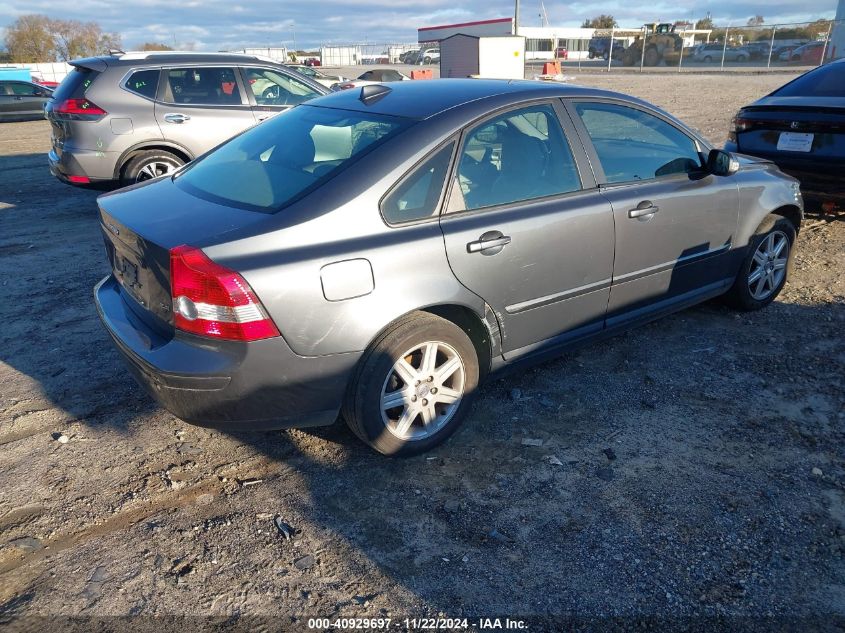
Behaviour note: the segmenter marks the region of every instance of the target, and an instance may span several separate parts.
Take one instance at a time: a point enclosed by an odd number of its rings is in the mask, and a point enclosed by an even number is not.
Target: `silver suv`
[[[167,174],[240,132],[281,111],[328,92],[327,88],[272,60],[250,55],[232,54],[167,52],[161,53],[141,52],[82,59],[71,62],[74,69],[56,90],[44,110],[52,128],[52,146],[49,156],[50,171],[62,181],[76,185],[128,185]]]

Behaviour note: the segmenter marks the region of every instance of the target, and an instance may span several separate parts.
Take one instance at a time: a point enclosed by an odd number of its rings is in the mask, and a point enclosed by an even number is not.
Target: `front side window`
[[[512,111],[484,122],[468,132],[459,160],[458,179],[466,210],[521,201],[580,190],[581,184],[573,156],[553,108],[549,105],[539,105]]]
[[[605,174],[607,183],[614,183],[647,180],[675,174],[696,172],[702,168],[701,159],[695,141],[677,128],[657,117],[637,109],[615,104],[597,103],[576,103],[575,108],[586,128]]]
[[[287,75],[273,70],[261,68],[245,68],[246,78],[258,105],[275,106],[293,106],[321,95],[317,91],[304,83]]]
[[[27,83],[19,82],[14,82],[7,85],[11,88],[11,94],[21,96],[38,96],[47,92],[35,86]]]
[[[271,213],[317,187],[363,155],[410,125],[411,120],[381,115],[305,106],[295,107],[282,116],[275,117],[234,138],[206,156],[195,161],[173,181],[193,195],[221,204],[227,204],[256,211]]]
[[[151,70],[145,70],[134,72],[126,81],[125,86],[129,91],[148,98],[154,99],[156,95],[160,71],[156,68]]]
[[[436,215],[444,186],[447,172],[455,143],[449,143],[431,156],[404,178],[400,183],[382,202],[382,212],[386,221],[391,224],[396,224],[424,219]]]
[[[242,105],[242,99],[239,91],[234,68],[226,67],[196,67],[194,68],[179,68],[167,70],[164,91],[164,101],[170,103],[196,105]]]

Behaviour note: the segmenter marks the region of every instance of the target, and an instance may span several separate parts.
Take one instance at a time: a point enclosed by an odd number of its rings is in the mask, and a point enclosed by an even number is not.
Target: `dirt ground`
[[[96,317],[91,287],[109,271],[95,217],[95,194],[57,183],[45,167],[50,132],[45,121],[0,125],[0,508],[0,624],[9,616],[217,615],[231,618],[265,616],[270,627],[306,628],[309,617],[391,617],[394,625],[408,617],[531,617],[531,630],[558,630],[561,616],[634,623],[650,617],[749,624],[749,618],[845,618],[845,338],[845,223],[811,220],[799,236],[794,276],[778,300],[763,312],[738,315],[714,301],[484,387],[473,413],[453,440],[428,455],[399,461],[378,456],[357,442],[342,424],[312,433],[298,431],[236,435],[189,426],[153,404],[133,382]],[[632,93],[653,101],[721,143],[735,110],[789,79],[790,75],[675,76],[581,75],[578,82]],[[273,523],[278,516],[297,530],[285,541]]]

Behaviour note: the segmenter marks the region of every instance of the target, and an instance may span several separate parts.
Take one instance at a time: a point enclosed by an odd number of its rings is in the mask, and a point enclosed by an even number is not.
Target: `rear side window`
[[[702,166],[697,146],[692,139],[677,128],[657,117],[636,109],[620,105],[601,103],[576,103],[575,108],[586,128],[605,174],[607,183],[617,183],[652,179],[674,174],[698,171]]]
[[[168,103],[204,105],[242,105],[242,98],[237,83],[235,69],[230,67],[195,67],[193,68],[180,68],[164,70],[166,77],[164,89],[164,101]]]
[[[160,71],[157,69],[136,71],[129,77],[124,85],[130,91],[144,97],[151,99],[155,98],[157,90]]]
[[[195,161],[175,179],[175,183],[193,195],[221,204],[227,204],[251,210],[271,213],[317,187],[363,155],[411,124],[409,120],[375,114],[303,106],[293,108],[282,116],[275,117],[237,136],[204,157]]]
[[[458,177],[467,210],[522,201],[576,191],[581,188],[581,182],[571,150],[553,108],[548,105],[539,105],[510,112],[482,123],[468,132],[459,160]]]
[[[68,74],[58,87],[53,94],[53,98],[58,102],[62,102],[67,99],[82,99],[86,91],[99,75],[99,72],[86,68],[76,67],[74,71]]]
[[[772,93],[775,96],[793,97],[797,96],[818,97],[845,97],[845,63],[840,62],[824,66],[803,75]]]
[[[386,221],[391,224],[397,224],[419,220],[434,216],[436,214],[444,187],[446,175],[455,143],[450,143],[431,156],[404,178],[400,183],[382,202],[382,213]]]

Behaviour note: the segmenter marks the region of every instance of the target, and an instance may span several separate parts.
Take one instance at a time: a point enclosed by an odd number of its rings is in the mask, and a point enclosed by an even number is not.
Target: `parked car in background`
[[[440,63],[440,52],[439,48],[424,48],[426,49],[421,49],[416,58],[415,63],[419,65],[426,64]]]
[[[44,117],[44,106],[49,100],[53,92],[50,88],[31,82],[19,80],[0,80],[0,120],[20,120]]]
[[[401,54],[399,58],[401,63],[410,64],[415,64],[418,58],[420,53],[420,49],[414,49],[405,52]]]
[[[826,43],[822,41],[815,41],[807,44],[794,50],[792,53],[791,60],[806,64],[818,65],[822,63],[822,58],[826,48]]]
[[[53,91],[58,86],[60,82],[44,80],[39,75],[33,74],[32,77],[32,82],[45,87],[49,88]]]
[[[781,61],[792,61],[792,55],[794,51],[804,45],[804,43],[796,44],[777,47],[773,53],[772,58]],[[800,59],[800,54],[799,57],[795,60]]]
[[[771,303],[783,287],[803,208],[797,182],[768,162],[716,150],[685,124],[641,100],[607,91],[544,82],[447,79],[371,86],[318,98],[235,138],[171,176],[98,198],[99,214],[112,272],[94,289],[98,313],[132,373],[156,401],[188,422],[239,430],[331,425],[341,413],[357,437],[384,454],[407,455],[431,449],[451,435],[466,416],[480,383],[508,366],[535,362],[722,294],[736,308],[755,311]]]
[[[706,44],[699,47],[697,51],[693,54],[693,60],[706,63],[717,62],[721,62],[724,57],[724,62],[745,62],[750,60],[751,56],[749,51],[742,47],[734,47],[728,46],[726,49],[723,44]]]
[[[589,41],[588,48],[588,59],[601,58],[607,60],[609,55],[611,39],[610,37],[594,37]],[[613,43],[613,56],[616,60],[618,54],[620,59],[626,48],[626,41],[623,39],[614,38]]]
[[[321,71],[316,70],[312,67],[304,65],[291,64],[287,64],[287,67],[292,69],[301,74],[329,88],[334,84],[345,80],[344,76],[336,75],[326,74]]]
[[[743,48],[748,51],[751,60],[768,59],[772,47],[770,41],[756,41],[758,42],[753,42],[743,45]],[[775,56],[774,59],[778,59]]]
[[[344,90],[359,87],[366,85],[410,80],[410,77],[394,69],[374,69],[363,72],[357,79],[339,82],[331,86],[332,91]]]
[[[125,53],[71,61],[73,69],[46,104],[45,113],[51,124],[52,144],[48,159],[52,174],[68,184],[105,186],[126,185],[167,174],[236,134],[281,111],[328,92],[326,87],[280,64],[265,58],[238,54],[166,52]]]
[[[559,60],[568,60],[568,50],[566,46],[561,46],[556,49],[555,54],[555,58]]]
[[[775,162],[783,171],[799,178],[807,206],[817,211],[826,201],[845,208],[845,78],[845,60],[839,60],[809,71],[759,100],[741,109],[734,119],[726,149],[760,157]]]
[[[320,67],[321,65],[321,60],[317,58],[313,57],[310,57],[305,60],[304,64],[305,66],[314,67]]]

